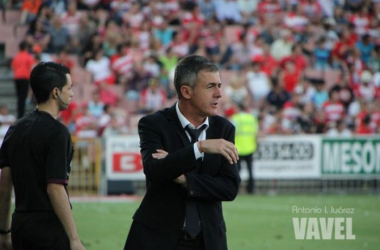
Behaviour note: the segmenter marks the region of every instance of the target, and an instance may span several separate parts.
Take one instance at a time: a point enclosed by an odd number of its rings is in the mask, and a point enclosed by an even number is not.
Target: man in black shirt
[[[32,71],[30,77],[30,84],[38,104],[38,108],[28,115],[22,118],[9,128],[0,150],[0,169],[2,169],[0,183],[0,249],[12,249],[11,240],[14,249],[84,249],[79,239],[76,227],[73,218],[67,191],[68,175],[70,171],[70,164],[73,154],[73,147],[69,131],[65,126],[55,119],[59,112],[66,109],[73,95],[70,73],[68,67],[51,62],[37,64]],[[10,209],[12,185],[14,186],[15,196],[15,207],[10,230]]]

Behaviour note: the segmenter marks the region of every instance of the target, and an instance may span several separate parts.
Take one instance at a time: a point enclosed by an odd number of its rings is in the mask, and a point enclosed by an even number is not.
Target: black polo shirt
[[[70,134],[67,128],[61,123],[45,112],[36,110],[22,118],[9,128],[0,149],[0,168],[11,167],[11,174],[15,192],[16,203],[15,212],[36,212],[53,211],[47,192],[47,183],[58,183],[64,185],[67,193],[68,175],[71,169],[70,166],[73,154],[73,147]]]

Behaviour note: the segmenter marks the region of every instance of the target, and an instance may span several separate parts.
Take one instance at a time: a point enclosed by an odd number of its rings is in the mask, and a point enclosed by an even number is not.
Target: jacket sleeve
[[[139,120],[138,131],[140,139],[141,154],[143,163],[144,173],[149,180],[153,182],[159,182],[172,181],[179,176],[194,169],[196,166],[196,161],[193,148],[193,145],[189,145],[174,152],[169,152],[168,156],[162,159],[155,159],[151,156],[158,149],[169,150],[163,146],[163,136],[157,121],[150,116],[146,116]]]
[[[231,164],[222,156],[223,158],[221,162],[219,173],[217,176],[213,176],[205,174],[191,173],[187,173],[186,175],[188,187],[188,196],[193,198],[210,200],[215,201],[230,201],[234,200],[238,193],[240,182],[240,177],[237,168],[236,164]],[[227,140],[234,143],[234,138],[235,130],[233,126],[229,131],[227,136]],[[212,167],[218,167],[217,165]]]

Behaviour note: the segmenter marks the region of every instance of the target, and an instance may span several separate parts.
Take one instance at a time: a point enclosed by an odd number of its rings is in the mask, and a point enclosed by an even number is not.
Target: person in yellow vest
[[[239,111],[233,115],[232,114],[231,120],[235,127],[235,145],[238,151],[239,159],[237,165],[239,172],[241,168],[241,162],[244,161],[247,165],[249,177],[247,187],[247,192],[251,195],[254,191],[253,168],[253,154],[257,147],[258,122],[257,118],[252,114],[246,111],[245,107],[239,103],[238,107]]]

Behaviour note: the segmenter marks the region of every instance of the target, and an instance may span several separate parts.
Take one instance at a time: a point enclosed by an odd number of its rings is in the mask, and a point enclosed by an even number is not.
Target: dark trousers
[[[25,107],[26,99],[28,94],[29,86],[29,80],[27,79],[15,79],[15,84],[17,99],[17,117],[20,118],[24,116],[25,111]]]
[[[204,240],[202,239],[187,239],[181,238],[178,243],[176,250],[205,250]]]
[[[13,250],[26,250],[30,249],[47,250],[70,250],[70,243],[62,225],[58,218],[54,212],[28,212],[20,213],[17,212],[13,213],[11,231]]]
[[[238,170],[240,173],[241,167],[241,163],[242,161],[246,162],[249,176],[248,181],[247,188],[247,192],[251,194],[254,192],[254,188],[253,171],[253,154],[248,155],[244,156],[239,155],[239,159],[237,163]]]

